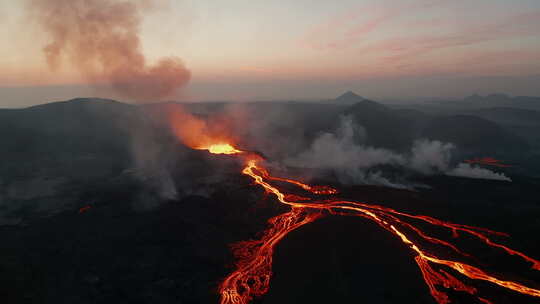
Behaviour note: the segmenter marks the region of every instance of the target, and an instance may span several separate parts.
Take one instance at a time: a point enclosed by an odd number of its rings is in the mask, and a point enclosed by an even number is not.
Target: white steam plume
[[[505,181],[511,182],[512,180],[503,173],[497,173],[487,169],[476,166],[472,166],[466,163],[461,163],[455,168],[449,171],[445,174],[452,176],[471,178],[482,179],[494,180]]]
[[[404,164],[405,160],[402,156],[389,150],[359,145],[354,142],[355,136],[365,138],[365,133],[364,129],[355,125],[350,117],[346,116],[341,118],[341,123],[335,133],[325,133],[315,139],[311,146],[305,151],[293,158],[288,159],[284,162],[288,165],[331,170],[335,173],[341,182],[346,183],[370,183],[388,185],[393,185],[388,179],[382,177],[380,173],[368,173],[367,169],[378,165],[387,164]]]
[[[285,160],[285,165],[319,169],[333,172],[342,183],[351,184],[358,183],[375,184],[400,188],[409,187],[392,181],[388,178],[383,176],[381,171],[374,171],[374,167],[381,165],[390,165],[404,167],[426,175],[439,174],[472,178],[477,178],[508,181],[512,181],[502,173],[496,173],[490,170],[478,167],[472,167],[467,164],[460,164],[455,168],[451,168],[451,151],[456,148],[453,144],[423,139],[415,141],[409,154],[403,155],[386,149],[372,147],[357,143],[355,139],[360,138],[364,142],[367,135],[364,128],[355,124],[351,117],[343,115],[339,126],[334,133],[324,133],[315,139],[308,149],[291,158]]]
[[[410,160],[408,166],[412,169],[424,174],[431,174],[444,172],[448,170],[450,164],[451,152],[455,147],[452,143],[445,143],[438,141],[431,141],[423,139],[415,141],[411,150]]]

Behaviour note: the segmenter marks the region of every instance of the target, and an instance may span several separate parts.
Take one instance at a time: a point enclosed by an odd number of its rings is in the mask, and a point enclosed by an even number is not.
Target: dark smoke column
[[[65,56],[93,83],[100,83],[107,82],[122,96],[135,100],[150,100],[161,99],[169,96],[189,82],[191,74],[180,58],[174,57],[163,58],[156,64],[151,66],[147,65],[145,57],[142,52],[139,35],[143,12],[150,7],[152,0],[129,1],[125,0],[28,0],[31,15],[45,32],[50,36],[51,40],[43,49],[48,63],[51,69],[57,69],[60,65]]]

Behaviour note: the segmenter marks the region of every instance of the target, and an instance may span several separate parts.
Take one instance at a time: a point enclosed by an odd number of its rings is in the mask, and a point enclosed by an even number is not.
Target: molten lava
[[[244,152],[235,148],[231,145],[226,143],[222,143],[220,144],[213,144],[207,147],[201,147],[197,149],[204,150],[208,150],[210,153],[215,154],[229,154],[227,155],[243,153]]]
[[[454,238],[458,238],[460,232],[471,235],[490,247],[504,250],[508,254],[520,257],[526,262],[532,264],[531,268],[536,271],[540,270],[540,261],[494,241],[492,237],[506,237],[506,234],[482,228],[446,222],[428,216],[409,214],[381,206],[360,202],[344,201],[336,198],[314,199],[283,192],[278,186],[272,185],[270,181],[286,182],[298,186],[314,195],[334,195],[338,191],[328,186],[311,186],[295,180],[271,176],[268,171],[260,164],[260,158],[248,158],[242,173],[250,177],[268,193],[275,195],[278,201],[291,207],[291,211],[269,219],[269,227],[259,240],[241,242],[234,245],[233,250],[237,261],[235,270],[220,283],[221,304],[246,304],[255,297],[261,296],[268,291],[272,270],[272,257],[274,246],[290,232],[317,219],[325,214],[331,215],[356,216],[369,219],[401,240],[411,251],[433,298],[440,304],[445,304],[451,302],[446,290],[451,289],[455,291],[468,293],[482,303],[494,303],[480,295],[480,291],[471,285],[470,281],[460,277],[488,282],[496,286],[529,296],[540,298],[540,290],[515,281],[509,280],[473,265],[474,260],[471,255],[449,241],[430,235],[418,226],[418,222],[449,230]],[[207,148],[209,152],[218,154],[230,151],[234,154],[243,152],[229,145],[219,145],[219,149]],[[450,249],[445,251],[444,257],[436,254],[446,247]]]
[[[512,167],[511,165],[505,164],[501,162],[503,161],[490,157],[486,157],[482,158],[476,158],[468,160],[465,160],[466,163],[473,164],[479,164],[483,165],[494,166],[503,168]]]
[[[290,212],[285,213],[269,220],[270,228],[264,232],[263,236],[260,240],[240,242],[233,246],[233,251],[235,256],[238,260],[236,264],[237,270],[231,274],[222,282],[220,290],[222,298],[220,303],[247,303],[255,296],[260,296],[264,294],[268,291],[272,270],[272,256],[275,245],[286,235],[299,227],[316,220],[320,215],[309,211],[303,208],[293,208]]]
[[[79,214],[81,214],[90,210],[91,208],[91,206],[89,205],[82,207],[79,209]]]

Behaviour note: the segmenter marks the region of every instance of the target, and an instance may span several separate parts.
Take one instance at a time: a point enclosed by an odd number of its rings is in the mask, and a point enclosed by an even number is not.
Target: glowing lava
[[[481,158],[476,158],[468,160],[463,161],[470,164],[480,164],[484,165],[500,167],[502,168],[513,167],[510,165],[502,163],[502,161],[491,157],[485,157]]]
[[[91,206],[89,205],[82,207],[79,209],[79,214],[81,214],[85,212],[86,212],[91,209]]]
[[[442,221],[428,216],[409,214],[381,206],[359,202],[346,201],[337,199],[313,199],[283,192],[269,181],[277,181],[290,183],[300,187],[314,195],[334,195],[338,191],[328,186],[311,186],[295,180],[271,176],[267,170],[259,164],[259,158],[247,158],[245,167],[241,172],[250,177],[268,193],[275,195],[281,203],[291,206],[291,211],[280,215],[269,220],[269,227],[259,240],[239,242],[232,247],[237,261],[235,270],[220,283],[221,304],[246,304],[255,297],[263,295],[268,291],[272,270],[272,257],[274,246],[290,232],[325,215],[358,216],[372,221],[401,240],[411,251],[433,298],[440,304],[445,304],[451,302],[446,290],[450,289],[460,292],[468,293],[482,303],[494,303],[480,295],[480,291],[461,277],[489,282],[493,285],[526,295],[540,298],[540,289],[529,287],[522,283],[509,280],[472,265],[474,260],[471,255],[458,248],[459,246],[441,238],[429,235],[419,227],[419,223],[448,230],[454,239],[459,237],[459,232],[474,236],[488,246],[504,250],[508,254],[520,257],[526,262],[530,263],[533,270],[540,271],[540,261],[494,241],[492,237],[504,237],[509,235],[487,229]],[[207,149],[212,153],[223,153],[219,151],[240,151],[226,154],[233,154],[242,152],[227,144],[225,149]],[[437,252],[445,252],[440,257]],[[452,250],[440,250],[447,247]]]
[[[239,150],[235,148],[231,145],[227,143],[222,143],[220,144],[213,144],[207,147],[201,147],[197,149],[204,150],[208,150],[210,153],[215,154],[229,154],[227,155],[243,153],[244,151]]]
[[[258,171],[263,175],[263,177],[270,180],[279,181],[290,183],[298,186],[314,194],[323,195],[328,195],[337,194],[338,192],[337,190],[329,186],[323,185],[312,186],[295,180],[285,178],[275,177],[271,176],[266,169],[258,167]],[[252,166],[256,166],[254,160],[252,160]]]
[[[222,282],[220,290],[222,298],[220,303],[227,303],[244,304],[249,302],[253,297],[263,295],[268,291],[270,279],[272,274],[272,258],[274,247],[285,235],[303,225],[312,222],[321,215],[309,212],[303,208],[293,208],[290,212],[285,213],[269,220],[270,228],[263,233],[261,240],[240,242],[233,246],[233,252],[237,260],[236,266],[237,270],[231,274]]]

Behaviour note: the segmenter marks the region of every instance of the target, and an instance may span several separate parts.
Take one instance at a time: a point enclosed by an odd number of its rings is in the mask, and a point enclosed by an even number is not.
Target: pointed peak
[[[359,109],[386,110],[388,109],[385,106],[374,101],[370,100],[358,95],[352,91],[348,91],[335,99],[336,104],[350,105],[354,108]]]
[[[363,100],[364,98],[351,91],[348,91],[344,93],[337,98],[338,100],[341,99],[352,99],[352,98],[356,99]]]
[[[346,92],[335,99],[336,102],[343,104],[352,104],[364,101],[366,99],[358,95],[351,91],[348,91]]]

